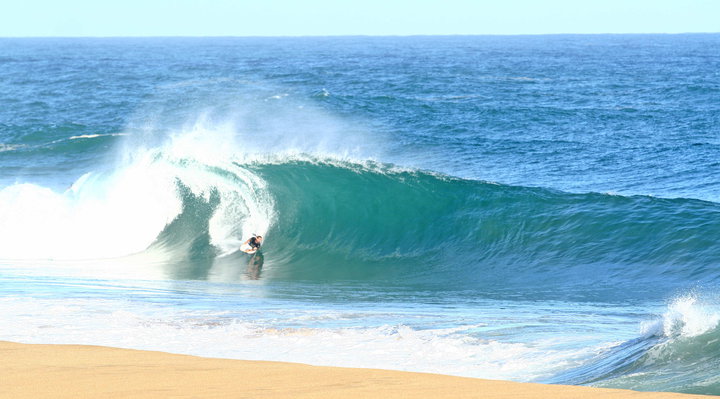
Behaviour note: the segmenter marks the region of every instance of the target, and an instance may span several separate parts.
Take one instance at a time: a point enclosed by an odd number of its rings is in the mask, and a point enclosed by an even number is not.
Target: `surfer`
[[[263,240],[263,236],[257,235],[259,236],[254,236],[248,239],[244,244],[248,245],[250,247],[250,251],[255,251],[260,249]]]

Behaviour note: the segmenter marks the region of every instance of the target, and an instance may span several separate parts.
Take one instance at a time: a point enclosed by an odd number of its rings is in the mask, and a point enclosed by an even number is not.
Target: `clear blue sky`
[[[300,0],[87,0],[0,0],[0,37],[43,36],[291,36],[314,35],[523,34],[574,33],[653,33],[720,32],[720,0],[443,0]]]

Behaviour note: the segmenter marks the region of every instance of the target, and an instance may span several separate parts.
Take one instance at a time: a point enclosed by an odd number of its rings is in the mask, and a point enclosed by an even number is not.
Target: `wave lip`
[[[720,309],[708,303],[705,303],[699,299],[698,294],[693,293],[676,298],[669,304],[668,309],[658,321],[648,323],[643,326],[644,335],[653,335],[672,339],[683,338],[693,338],[712,331],[717,327],[720,321]]]

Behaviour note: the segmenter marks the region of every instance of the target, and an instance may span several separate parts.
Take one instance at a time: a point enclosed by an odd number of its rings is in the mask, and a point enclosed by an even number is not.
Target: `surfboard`
[[[240,246],[240,250],[244,252],[249,254],[253,254],[257,252],[257,249],[252,248],[249,244],[243,244]]]

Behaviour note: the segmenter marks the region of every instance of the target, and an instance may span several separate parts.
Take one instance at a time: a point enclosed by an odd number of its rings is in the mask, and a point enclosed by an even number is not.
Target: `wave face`
[[[718,204],[694,200],[620,196],[601,194],[571,194],[539,188],[515,187],[449,177],[421,171],[398,170],[386,165],[299,160],[248,166],[266,181],[276,203],[277,220],[268,233],[273,237],[267,246],[282,265],[275,277],[311,280],[373,278],[440,284],[445,288],[480,288],[501,285],[523,286],[541,283],[556,284],[560,278],[563,286],[649,282],[684,283],[691,281],[706,281],[715,277],[714,265],[720,263],[720,245],[713,239],[720,231]]]

